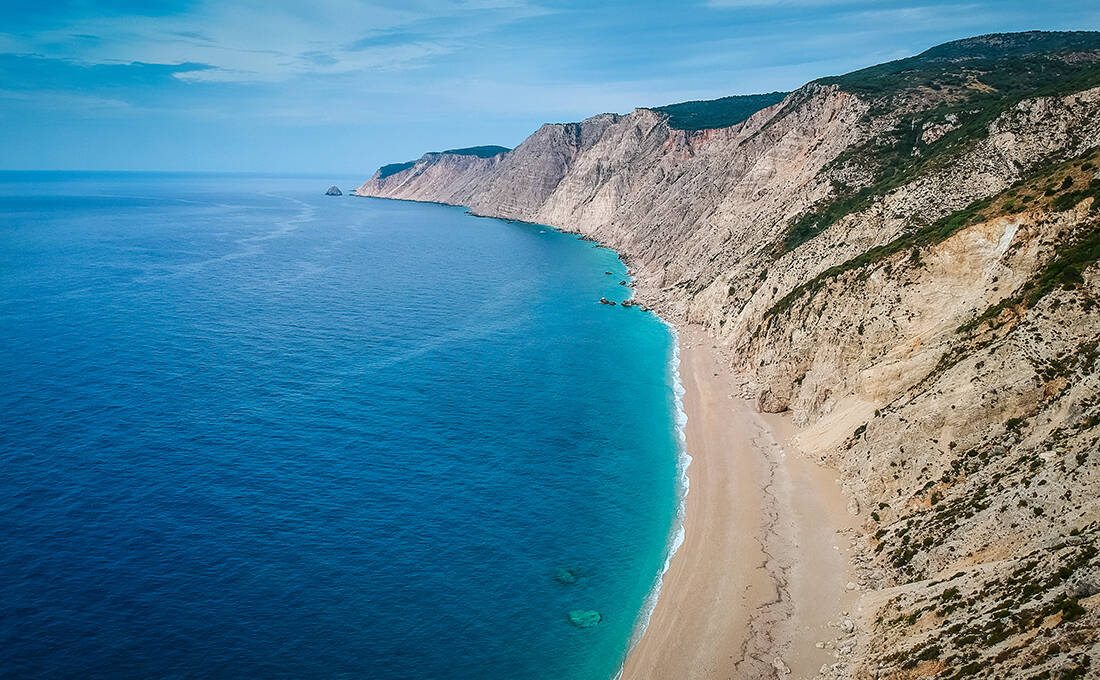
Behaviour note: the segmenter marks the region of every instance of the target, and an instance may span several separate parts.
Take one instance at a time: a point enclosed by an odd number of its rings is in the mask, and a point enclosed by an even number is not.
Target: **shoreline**
[[[679,372],[681,366],[679,333],[677,327],[651,311],[666,328],[673,340],[670,364],[675,410],[674,415],[677,444],[678,492],[676,514],[673,526],[670,531],[663,565],[646,597],[627,647],[627,654],[620,665],[614,680],[621,680],[627,660],[644,637],[652,616],[660,599],[665,575],[670,568],[673,559],[684,542],[685,531],[684,526],[687,498],[690,492],[689,469],[693,460],[687,447],[686,428],[688,418],[684,404],[685,389]]]
[[[798,449],[789,415],[759,413],[740,393],[729,358],[722,355],[705,329],[697,324],[673,324],[655,309],[650,310],[672,335],[674,343],[671,371],[675,382],[681,487],[676,523],[669,533],[668,553],[640,615],[616,680],[701,680],[737,678],[813,678],[823,666],[835,664],[834,641],[850,635],[843,624],[855,616],[858,592],[845,589],[855,578],[851,547],[845,533],[855,527],[835,471],[809,461]],[[472,216],[545,227],[608,247],[580,231],[473,212],[468,207],[444,202],[348,194],[352,196],[463,208]],[[627,277],[640,282],[630,257],[612,248],[627,268]]]
[[[737,397],[734,375],[701,326],[672,327],[679,344],[679,377],[683,389],[682,406],[687,415],[684,434],[691,463],[690,492],[684,495],[680,531],[683,544],[671,548],[668,566],[655,583],[657,599],[627,655],[619,677],[623,680],[648,680],[744,677],[813,677],[823,665],[837,661],[826,644],[841,634],[841,614],[855,607],[856,594],[845,590],[851,571],[847,541],[839,533],[852,523],[834,473],[805,459],[793,446],[789,419],[756,413],[748,402]]]

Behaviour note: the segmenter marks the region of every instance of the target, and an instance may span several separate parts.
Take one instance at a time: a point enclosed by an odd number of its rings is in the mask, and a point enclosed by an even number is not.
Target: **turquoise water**
[[[670,333],[653,315],[597,302],[627,297],[624,267],[613,252],[545,227],[469,217],[460,208],[321,195],[330,179],[173,175],[85,175],[0,173],[0,466],[0,676],[29,678],[608,678],[615,675],[666,554],[678,502],[678,456]]]

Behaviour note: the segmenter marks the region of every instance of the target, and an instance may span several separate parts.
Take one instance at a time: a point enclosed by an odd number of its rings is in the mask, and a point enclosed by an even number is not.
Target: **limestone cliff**
[[[365,182],[356,194],[461,204],[480,214],[545,223],[594,238],[622,252],[637,274],[639,298],[671,318],[703,324],[734,355],[748,395],[765,411],[791,410],[804,450],[840,468],[860,519],[865,617],[837,648],[837,665],[821,669],[826,676],[870,678],[962,677],[1013,678],[1086,677],[1100,668],[1100,273],[1100,33],[1030,33],[987,36],[940,46],[917,57],[811,83],[727,128],[677,130],[663,112],[641,108],[623,116],[604,114],[579,123],[544,126],[513,151],[487,158],[425,156],[409,168]]]

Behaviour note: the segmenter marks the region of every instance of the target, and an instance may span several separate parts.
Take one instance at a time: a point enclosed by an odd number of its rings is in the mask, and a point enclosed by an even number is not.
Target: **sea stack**
[[[341,196],[342,194],[341,190],[337,186],[333,185],[325,193],[325,195],[330,196]]]

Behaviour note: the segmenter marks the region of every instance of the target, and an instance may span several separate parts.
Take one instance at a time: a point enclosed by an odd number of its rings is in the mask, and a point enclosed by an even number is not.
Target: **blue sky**
[[[0,169],[127,169],[296,172],[366,176],[379,164],[413,158],[426,150],[485,144],[515,145],[542,122],[576,120],[596,113],[727,95],[792,89],[813,79],[909,55],[948,40],[994,31],[1100,29],[1100,4],[1094,0],[991,0],[957,1],[701,0],[697,2],[561,2],[554,0],[365,0],[141,0],[74,1],[4,0],[0,3]]]

